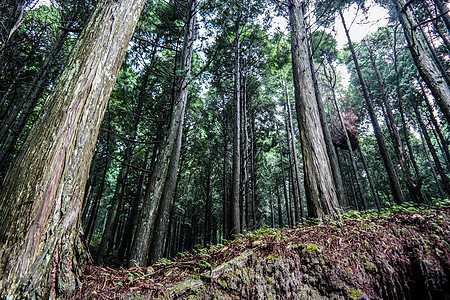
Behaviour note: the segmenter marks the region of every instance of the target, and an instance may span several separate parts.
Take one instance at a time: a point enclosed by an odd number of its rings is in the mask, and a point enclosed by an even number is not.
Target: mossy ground
[[[347,213],[337,220],[291,229],[276,229],[264,228],[220,245],[183,254],[178,260],[172,261],[164,260],[160,263],[147,268],[116,269],[87,266],[81,279],[83,284],[75,299],[109,299],[137,293],[148,298],[171,298],[169,288],[190,278],[200,285],[186,292],[185,297],[206,293],[204,289],[216,281],[214,293],[225,292],[229,295],[239,296],[240,291],[230,287],[230,283],[222,278],[211,278],[212,270],[250,250],[255,256],[265,258],[270,269],[281,260],[292,260],[305,275],[303,280],[317,286],[318,293],[324,297],[335,289],[341,289],[338,296],[344,299],[359,299],[363,298],[378,299],[424,299],[448,296],[450,272],[450,206],[446,203],[440,203],[433,208],[408,204],[394,207],[381,213],[369,212],[363,214],[356,212]],[[273,276],[268,276],[266,283],[274,282]],[[324,281],[340,282],[338,286],[330,284]]]

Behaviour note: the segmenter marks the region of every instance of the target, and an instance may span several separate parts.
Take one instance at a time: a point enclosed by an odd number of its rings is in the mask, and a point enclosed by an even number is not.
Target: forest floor
[[[86,265],[81,277],[82,285],[74,299],[126,299],[126,295],[136,292],[148,298],[172,298],[170,287],[188,278],[199,278],[207,284],[213,284],[214,278],[204,275],[221,265],[239,256],[245,251],[250,249],[260,257],[288,257],[293,255],[292,245],[303,245],[306,251],[319,249],[329,266],[334,266],[339,277],[345,279],[351,270],[352,285],[371,299],[389,298],[389,287],[405,287],[410,290],[409,281],[423,281],[416,288],[435,289],[443,290],[446,296],[450,296],[450,211],[450,205],[442,202],[439,206],[429,207],[407,204],[386,210],[381,213],[373,212],[364,213],[354,212],[346,213],[338,220],[301,226],[291,229],[276,229],[264,228],[218,245],[183,254],[175,261],[163,260],[159,263],[149,267],[117,268]],[[421,274],[412,271],[419,268]],[[437,283],[437,277],[445,280]]]

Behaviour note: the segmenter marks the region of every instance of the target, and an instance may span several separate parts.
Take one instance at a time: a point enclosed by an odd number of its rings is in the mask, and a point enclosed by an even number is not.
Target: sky
[[[373,0],[369,0],[367,4],[369,8],[367,16],[360,9],[358,12],[357,6],[353,5],[344,11],[344,18],[351,37],[353,42],[359,42],[367,36],[375,32],[378,28],[386,26],[388,23],[388,11],[380,6],[375,4]],[[335,26],[337,35],[336,37],[338,45],[338,49],[342,49],[347,44],[347,40],[341,20],[338,17],[335,22]]]

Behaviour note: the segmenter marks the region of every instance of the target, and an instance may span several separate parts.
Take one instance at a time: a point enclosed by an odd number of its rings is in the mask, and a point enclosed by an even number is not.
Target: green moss
[[[266,258],[269,259],[279,259],[279,256],[277,255],[270,255]]]
[[[228,288],[228,285],[226,281],[224,280],[218,279],[217,281],[219,285],[226,289]]]
[[[361,290],[357,289],[356,290],[351,288],[349,294],[348,292],[347,299],[350,300],[357,300],[359,295],[361,294]]]
[[[313,244],[309,244],[305,249],[305,251],[309,252],[312,251],[319,251],[322,249],[318,246]]]
[[[267,280],[267,284],[272,285],[275,283],[274,277],[272,276],[273,277],[269,277]]]

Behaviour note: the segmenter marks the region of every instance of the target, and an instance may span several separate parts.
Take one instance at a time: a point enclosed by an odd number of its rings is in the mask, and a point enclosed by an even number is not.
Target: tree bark
[[[144,201],[131,253],[131,257],[132,263],[142,266],[146,265],[151,244],[151,242],[158,210],[162,202],[166,208],[165,204],[170,202],[175,189],[180,153],[184,120],[187,103],[188,86],[190,79],[192,61],[193,47],[195,36],[196,15],[198,2],[195,0],[190,0],[188,4],[187,19],[185,30],[180,64],[178,69],[183,74],[177,79],[177,83],[171,120],[169,128],[169,133],[161,147],[149,187],[150,191]]]
[[[301,190],[301,184],[299,167],[296,141],[293,127],[293,123],[291,109],[291,105],[288,91],[287,87],[287,83],[284,81],[285,96],[286,100],[285,106],[287,114],[286,118],[286,122],[287,136],[289,148],[290,165],[292,181],[294,200],[294,207],[295,211],[294,218],[294,224],[299,222],[303,222],[305,215]]]
[[[0,224],[0,277],[0,295],[9,299],[36,298],[55,298],[61,293],[67,297],[74,292],[77,284],[77,275],[79,243],[79,220],[84,190],[99,129],[107,103],[136,24],[145,1],[141,0],[131,1],[127,0],[105,1],[99,3],[88,24],[77,42],[65,68],[44,106],[42,114],[25,143],[22,151],[4,181],[0,196],[0,214],[3,218]]]
[[[440,14],[443,14],[442,17],[443,20],[446,28],[447,28],[448,32],[449,35],[450,33],[450,17],[448,12],[448,8],[447,8],[442,0],[434,0],[436,7],[437,7]]]
[[[437,103],[448,122],[450,122],[450,90],[444,79],[440,78],[445,74],[441,73],[427,52],[421,40],[415,35],[415,27],[417,24],[412,14],[408,8],[403,8],[405,3],[404,0],[393,0],[401,24],[414,62],[421,76],[431,91]]]
[[[321,125],[322,126],[327,153],[330,159],[330,164],[336,189],[336,193],[339,201],[340,206],[343,207],[347,201],[344,191],[344,188],[341,171],[340,169],[336,151],[332,141],[330,131],[328,127],[324,105],[318,82],[313,58],[311,52],[309,44],[308,45],[308,51],[311,68],[312,76],[314,84],[317,102]]]
[[[308,53],[308,48],[307,39],[302,8],[299,0],[288,0],[291,34],[291,46],[295,95],[297,116],[300,131],[305,174],[305,191],[308,207],[309,216],[322,218],[326,215],[335,216],[339,213],[340,209],[328,155],[318,112],[317,102]]]
[[[240,89],[241,89],[240,82],[240,46],[239,21],[236,21],[235,46],[235,71],[234,69],[235,75],[235,104],[234,123],[233,152],[233,166],[232,179],[231,206],[231,226],[230,231],[231,235],[241,234],[240,214],[242,213],[240,210],[240,192],[241,186],[240,182],[241,176],[241,149],[240,142],[241,138],[240,119],[241,112]]]

